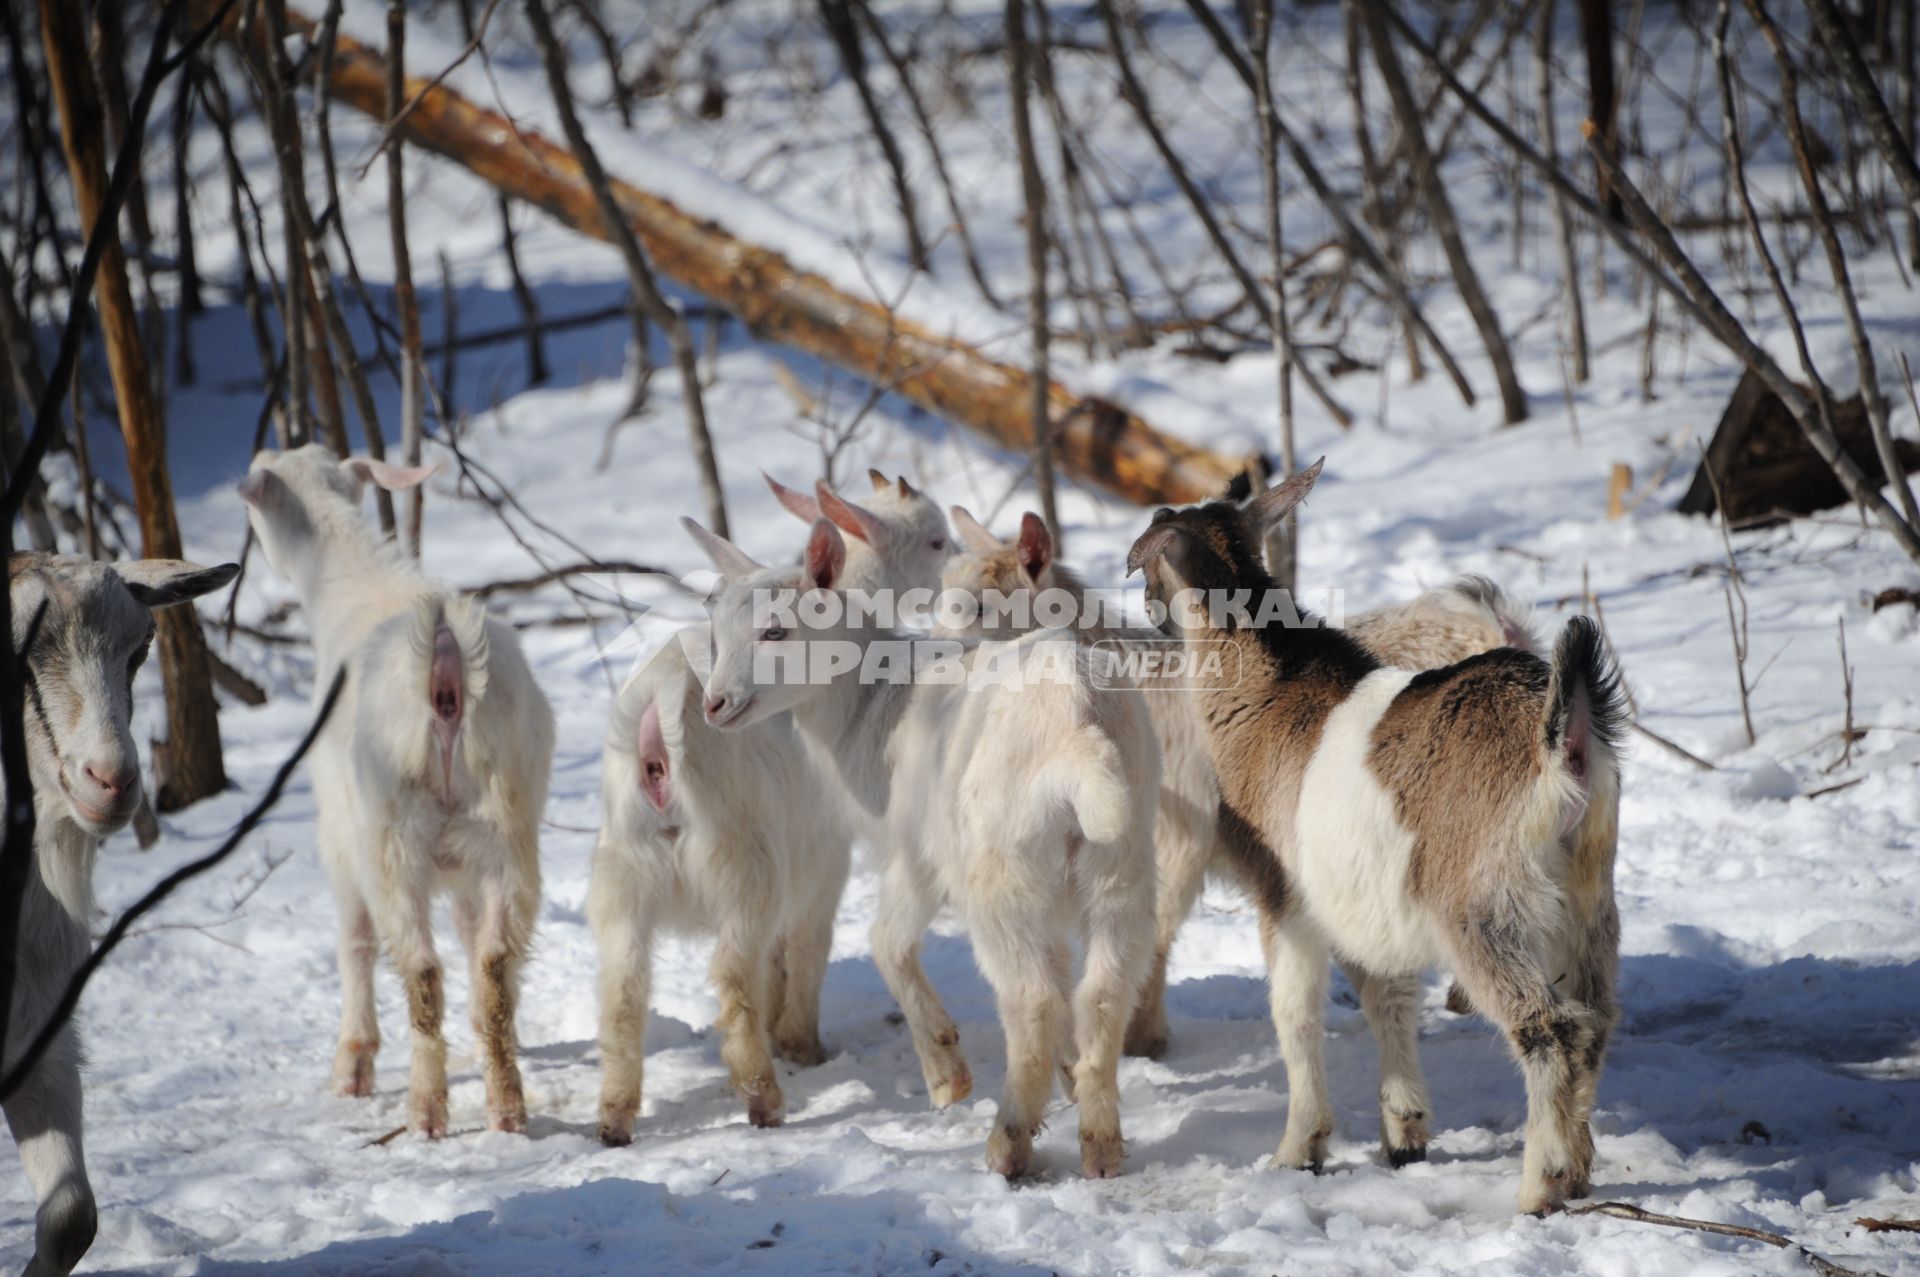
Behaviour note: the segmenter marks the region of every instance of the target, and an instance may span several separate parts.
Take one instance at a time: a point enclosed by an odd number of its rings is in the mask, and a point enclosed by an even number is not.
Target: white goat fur
[[[348,674],[339,704],[312,753],[319,847],[339,908],[343,1014],[334,1068],[335,1087],[343,1094],[371,1095],[379,1034],[373,1000],[373,967],[383,946],[406,984],[412,1042],[410,1113],[413,1126],[430,1137],[445,1134],[448,1121],[443,977],[432,934],[431,905],[437,893],[451,893],[456,926],[471,963],[471,1017],[483,1059],[489,1125],[498,1130],[524,1129],[525,1104],[517,1062],[515,1019],[521,968],[530,945],[540,896],[538,825],[546,802],[554,744],[553,719],[510,626],[487,616],[479,605],[428,580],[393,543],[382,539],[360,514],[360,497],[367,477],[392,489],[419,483],[427,471],[401,471],[355,458],[342,462],[320,445],[258,455],[241,489],[256,534],[272,565],[295,586],[312,628],[320,690],[343,665]],[[451,698],[451,718],[436,712],[436,698]]]
[[[111,565],[47,554],[21,553],[10,559],[11,652],[20,653],[30,632],[35,640],[26,658],[24,733],[35,814],[33,865],[20,904],[17,963],[4,1064],[10,1069],[48,1022],[71,978],[91,950],[93,864],[101,841],[126,824],[142,797],[138,756],[130,728],[133,674],[146,655],[156,628],[147,609],[175,604],[219,588],[238,572],[235,565],[209,569],[176,560],[149,560]],[[5,1114],[37,1201],[34,1254],[25,1270],[30,1277],[71,1272],[93,1241],[98,1216],[83,1157],[81,1051],[77,1028],[69,1021],[5,1105]]]
[[[763,569],[689,522],[728,578],[711,606],[716,656],[707,705],[709,720],[746,722],[787,709],[883,855],[881,898],[871,935],[875,960],[905,1014],[932,1100],[942,1107],[967,1097],[973,1084],[953,1023],[918,963],[920,938],[942,904],[953,904],[969,928],[976,959],[996,994],[1007,1047],[1007,1080],[987,1149],[989,1166],[1008,1177],[1025,1173],[1058,1063],[1079,1106],[1082,1169],[1095,1177],[1119,1173],[1124,1155],[1118,1111],[1117,1065],[1127,1017],[1146,971],[1154,889],[1151,832],[1157,787],[1157,750],[1140,696],[1093,686],[1085,650],[1058,631],[1042,631],[1012,644],[982,644],[968,660],[995,660],[1016,676],[945,683],[864,682],[851,670],[825,683],[755,683],[753,650],[771,642],[846,642],[863,652],[903,636],[813,619],[800,607],[801,632],[779,641],[754,628],[755,591],[835,589],[842,578],[840,533],[825,521],[815,524],[802,569]],[[1070,940],[1076,923],[1085,936],[1084,972],[1073,987]]]
[[[604,752],[601,835],[595,852],[586,909],[599,949],[603,1080],[599,1132],[603,1142],[628,1143],[642,1101],[653,940],[658,931],[715,936],[710,978],[720,1004],[717,1022],[730,1079],[755,1125],[775,1125],[783,1118],[784,1103],[771,1058],[809,1066],[825,1059],[818,1032],[818,1009],[837,907],[849,871],[850,831],[836,804],[821,801],[824,781],[784,714],[732,733],[712,727],[701,715],[705,693],[685,643],[708,644],[705,632],[692,629],[671,640],[619,690],[610,717]],[[935,585],[948,549],[946,524],[937,506],[906,484],[876,477],[874,495],[864,512],[822,497],[852,528],[847,573],[852,588],[902,590]],[[821,502],[773,485],[777,496],[804,517],[818,517]],[[649,749],[665,804],[657,807],[647,793]]]

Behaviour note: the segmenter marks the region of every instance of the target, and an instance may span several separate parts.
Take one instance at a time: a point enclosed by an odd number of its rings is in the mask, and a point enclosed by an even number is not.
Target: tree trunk
[[[125,260],[117,240],[109,240],[100,262],[96,294],[146,556],[178,559],[182,552],[165,453],[165,430],[152,391],[153,384],[132,300]],[[173,608],[155,614],[168,712],[168,774],[159,778],[156,806],[163,811],[175,810],[225,789],[226,780],[203,635],[193,608]],[[84,234],[90,234],[103,206],[108,179],[99,95],[92,81],[80,8],[63,0],[41,0],[40,11],[50,79],[61,119],[62,139]]]
[[[1582,32],[1588,71],[1589,117],[1599,129],[1598,143],[1610,157],[1618,159],[1618,117],[1613,55],[1613,0],[1579,0]],[[1596,194],[1608,217],[1619,223],[1625,224],[1625,212],[1620,196],[1612,191],[1604,170],[1596,165]]]
[[[906,238],[909,263],[917,270],[930,270],[929,251],[921,231],[916,205],[906,171],[904,156],[887,118],[887,113],[873,91],[867,72],[867,61],[850,0],[818,0],[818,8],[824,25],[837,50],[843,67],[855,88],[892,180]]]
[[[388,145],[386,154],[389,231],[394,262],[394,300],[401,332],[400,375],[402,464],[413,468],[421,464],[425,412],[423,340],[418,300],[413,280],[405,214],[404,141],[396,136]],[[404,106],[404,50],[406,27],[404,0],[389,0],[387,11],[388,54],[387,103],[389,120]],[[418,560],[422,548],[424,485],[414,487],[403,496],[402,545]]]
[[[623,220],[638,235],[659,271],[735,315],[751,330],[886,387],[924,409],[1024,453],[1032,440],[1029,373],[805,272],[774,252],[736,237],[657,196],[616,180],[608,182]],[[398,132],[414,145],[453,160],[497,188],[587,235],[611,242],[613,234],[578,163],[567,148],[418,77],[408,79],[408,96],[429,90]],[[1097,485],[1140,504],[1174,504],[1213,498],[1243,467],[1243,459],[1226,457],[1163,435],[1114,404],[1050,386],[1056,463]],[[382,121],[386,118],[385,66],[375,52],[342,35],[329,88],[336,98]],[[196,0],[197,20],[206,21],[217,9],[210,0]],[[311,31],[311,22],[288,15],[294,32]],[[238,20],[230,18],[224,31],[235,36]]]
[[[1277,143],[1273,128],[1274,110],[1271,68],[1273,0],[1254,0],[1249,32],[1256,77],[1256,113],[1259,118],[1264,216],[1273,283],[1271,332],[1278,391],[1278,421],[1282,477],[1292,477],[1296,468],[1292,341],[1285,289],[1286,280]],[[1298,506],[1288,512],[1280,527],[1269,532],[1265,549],[1269,569],[1282,588],[1292,593],[1297,587]]]
[[[1047,235],[1045,187],[1033,136],[1030,109],[1031,51],[1027,34],[1024,0],[1006,0],[1005,31],[1014,132],[1022,182],[1028,270],[1028,321],[1030,341],[1029,404],[1032,469],[1042,505],[1042,515],[1057,554],[1063,553],[1054,481],[1049,355],[1050,334],[1046,253]]]
[[[1556,187],[1549,192],[1568,308],[1568,340],[1571,350],[1573,379],[1578,385],[1588,382],[1590,356],[1583,301],[1579,281],[1579,265],[1572,214],[1565,197]],[[1555,84],[1550,71],[1556,0],[1542,0],[1536,33],[1535,66],[1541,151],[1551,162],[1558,163],[1555,118],[1553,103]]]
[[[1427,143],[1417,101],[1395,50],[1389,25],[1381,9],[1389,0],[1364,0],[1362,10],[1377,63],[1399,121],[1403,142],[1416,172],[1436,232],[1446,254],[1455,283],[1485,345],[1500,391],[1507,425],[1524,422],[1529,414],[1526,397],[1517,379],[1509,349],[1494,312],[1478,280],[1434,156]]]

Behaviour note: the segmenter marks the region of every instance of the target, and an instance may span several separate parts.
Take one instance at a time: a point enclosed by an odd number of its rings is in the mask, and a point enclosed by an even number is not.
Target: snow
[[[405,1123],[405,1016],[397,980],[378,985],[386,1043],[372,1100],[336,1099],[325,1089],[338,1008],[333,925],[303,777],[234,861],[188,887],[108,964],[87,994],[89,1168],[103,1209],[90,1269],[152,1273],[1278,1273],[1801,1273],[1803,1258],[1758,1243],[1596,1217],[1516,1218],[1522,1084],[1490,1027],[1443,1010],[1444,978],[1429,981],[1420,1050],[1434,1093],[1432,1161],[1390,1172],[1377,1152],[1374,1049],[1350,990],[1336,978],[1328,1054],[1338,1126],[1326,1175],[1266,1169],[1286,1105],[1250,908],[1211,888],[1173,955],[1168,1057],[1121,1065],[1129,1173],[1099,1184],[1078,1177],[1073,1114],[1058,1100],[1033,1181],[1011,1186],[984,1172],[981,1152],[1005,1061],[990,994],[952,920],[939,922],[925,954],[976,1073],[974,1099],[929,1111],[906,1032],[866,951],[876,885],[857,873],[841,909],[823,1013],[828,1063],[781,1074],[791,1113],[783,1130],[754,1131],[724,1083],[701,944],[669,941],[658,954],[645,1109],[631,1149],[596,1143],[595,952],[582,914],[610,686],[698,609],[647,577],[583,579],[599,627],[532,625],[523,637],[558,717],[559,751],[543,843],[545,899],[519,1020],[532,1126],[525,1138],[486,1133],[461,961],[447,967],[454,1136],[433,1144],[393,1130]],[[1496,576],[1555,627],[1593,590],[1646,724],[1717,766],[1710,774],[1636,737],[1626,764],[1619,865],[1625,1019],[1599,1093],[1597,1196],[1782,1233],[1836,1262],[1887,1273],[1920,1273],[1911,1240],[1862,1232],[1854,1218],[1920,1216],[1920,641],[1911,607],[1869,611],[1869,596],[1920,574],[1849,510],[1735,536],[1752,617],[1753,744],[1740,723],[1718,527],[1671,513],[1738,371],[1699,335],[1656,342],[1654,400],[1640,394],[1645,303],[1616,259],[1607,297],[1589,297],[1595,375],[1563,403],[1554,263],[1538,201],[1519,265],[1509,260],[1500,170],[1466,156],[1456,192],[1532,396],[1533,421],[1501,430],[1486,362],[1450,289],[1429,290],[1433,318],[1483,396],[1466,410],[1437,371],[1409,386],[1391,328],[1372,313],[1340,338],[1353,355],[1384,365],[1331,383],[1362,421],[1341,433],[1301,395],[1301,450],[1329,463],[1304,518],[1303,574],[1360,609],[1471,570]],[[783,77],[828,67],[825,46],[769,3],[725,9],[729,113],[709,126],[668,102],[645,104],[633,138],[599,117],[607,163],[855,288],[902,278],[891,197],[844,84],[802,109]],[[461,448],[509,482],[526,510],[591,551],[688,572],[702,563],[673,520],[697,509],[670,366],[600,474],[592,464],[621,405],[622,322],[552,338],[553,383],[528,390],[519,344],[460,354]],[[797,485],[820,471],[818,441],[775,374],[783,369],[850,414],[862,388],[729,327],[708,403],[738,541],[763,559],[796,552],[801,529],[764,494],[758,468]],[[210,562],[239,555],[246,523],[234,492],[258,410],[258,372],[238,305],[222,304],[194,323],[201,382],[172,394],[174,479],[190,553]],[[234,791],[169,819],[152,854],[115,838],[96,875],[109,914],[226,834],[306,725],[310,653],[238,637],[229,656],[273,692],[267,706],[221,713]],[[1186,437],[1237,453],[1271,447],[1274,385],[1267,355],[1197,362],[1166,344],[1110,360],[1062,344],[1064,377]],[[888,397],[837,473],[895,470],[1004,528],[1035,499],[1019,460]],[[1253,210],[1259,187],[1239,94],[1183,17],[1168,17],[1143,68],[1213,189]],[[513,320],[490,194],[447,164],[411,157],[416,269],[427,284],[435,250],[451,257],[464,331]],[[1021,288],[1018,183],[1006,159],[998,61],[965,69],[983,115],[957,130],[951,155],[1001,293]],[[554,563],[575,557],[550,535],[459,490],[449,467],[428,486],[428,567],[466,586],[535,571],[502,516]],[[1312,112],[1330,167],[1351,177],[1336,16],[1309,9],[1279,46],[1290,108]],[[522,211],[524,261],[549,315],[585,310],[622,297],[617,257]],[[1204,261],[1206,244],[1116,107],[1095,131],[1110,165],[1153,193],[1141,216],[1171,264]],[[1142,513],[1074,484],[1061,493],[1068,559],[1112,586]],[[902,309],[962,332],[1019,330],[974,299],[950,240]],[[546,93],[529,58],[457,70],[453,86],[548,128]],[[381,177],[344,158],[346,225],[375,288],[388,272]],[[1913,300],[1882,250],[1856,263],[1877,331],[1912,333]],[[205,270],[231,274],[216,147],[196,138]],[[31,1251],[32,1200],[22,1176],[0,1174],[0,1262],[17,1268]],[[1823,369],[1843,384],[1847,349],[1814,256],[1805,287]],[[1838,623],[1844,621],[1863,736],[1843,763]],[[238,616],[254,625],[290,596],[255,558]],[[568,617],[581,605],[556,587],[500,601],[522,622]],[[1605,518],[1608,472],[1622,461],[1651,493],[1620,521]],[[1062,61],[1076,108],[1111,100],[1101,63]],[[463,42],[418,22],[416,66],[442,66]],[[1299,194],[1288,207],[1290,242],[1310,246],[1326,228]],[[379,43],[383,5],[353,0],[345,29]],[[337,108],[341,156],[366,153],[373,132]],[[1754,182],[1790,194],[1778,153],[1760,153]],[[160,722],[158,679],[138,684],[142,734]],[[118,456],[110,421],[93,419],[94,458],[108,469]],[[581,44],[582,95],[597,102],[605,79]],[[928,222],[945,217],[923,160],[915,160]],[[1782,352],[1765,296],[1740,301]],[[1694,142],[1691,171],[1715,172],[1710,143]],[[975,2],[961,17],[990,32],[996,10]],[[1437,248],[1408,245],[1416,270],[1436,270]],[[1686,52],[1654,69],[1685,84]],[[628,629],[617,598],[649,607]],[[242,138],[262,175],[264,138]],[[1721,271],[1713,235],[1695,245]]]

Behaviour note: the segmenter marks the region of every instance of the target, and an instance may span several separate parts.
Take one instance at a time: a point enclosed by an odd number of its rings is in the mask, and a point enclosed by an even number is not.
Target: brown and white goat
[[[34,864],[20,904],[17,974],[6,1040],[8,1068],[43,1028],[91,946],[93,864],[101,841],[127,824],[142,797],[139,761],[130,726],[133,676],[148,654],[156,630],[150,612],[218,589],[238,574],[236,564],[207,568],[176,560],[144,560],[112,565],[41,553],[21,553],[9,560],[13,652],[24,657],[24,728],[35,811]],[[5,1104],[6,1117],[37,1200],[35,1252],[25,1272],[32,1276],[69,1273],[92,1243],[98,1218],[82,1155],[81,1051],[77,1029],[70,1022]]]
[[[1211,592],[1245,590],[1262,602],[1279,589],[1258,556],[1261,537],[1307,494],[1321,470],[1319,463],[1240,508],[1227,501],[1158,513],[1129,554],[1129,570],[1145,570],[1149,597],[1186,644],[1225,644],[1238,654],[1239,676],[1197,696],[1221,790],[1220,819],[1243,856],[1270,864],[1288,907],[1268,924],[1272,996],[1291,1093],[1286,1131],[1275,1159],[1286,1166],[1318,1167],[1333,1127],[1321,1051],[1328,948],[1366,979],[1399,979],[1448,963],[1476,1007],[1504,1031],[1526,1079],[1528,1106],[1520,1208],[1539,1212],[1588,1193],[1594,1154],[1588,1117],[1615,1019],[1618,925],[1611,878],[1618,803],[1617,744],[1625,713],[1617,677],[1597,628],[1584,617],[1568,622],[1549,661],[1506,646],[1424,674],[1390,669],[1342,631],[1310,625],[1257,625],[1207,603]]]
[[[520,974],[531,941],[540,895],[538,825],[546,800],[554,743],[553,719],[510,626],[488,616],[476,602],[435,584],[366,522],[359,509],[367,481],[395,491],[418,484],[429,474],[359,458],[340,459],[321,445],[257,454],[240,489],[253,528],[271,564],[295,587],[312,628],[321,689],[343,665],[349,673],[340,699],[312,754],[320,849],[339,911],[343,1011],[333,1081],[342,1095],[370,1096],[380,1035],[372,995],[377,948],[384,945],[406,985],[412,1041],[410,1124],[431,1138],[446,1134],[448,1121],[443,971],[432,934],[432,901],[442,891],[452,894],[454,922],[470,959],[473,1026],[482,1051],[489,1124],[496,1130],[522,1131],[526,1117],[515,1026]]]
[[[1127,1033],[1127,1053],[1157,1058],[1169,1044],[1164,992],[1170,951],[1210,872],[1243,888],[1262,915],[1286,912],[1284,884],[1267,859],[1235,856],[1244,844],[1220,836],[1218,785],[1196,699],[1184,680],[1156,678],[1142,686],[1162,755],[1161,789],[1155,835],[1158,878],[1155,960]],[[1087,621],[1074,632],[1103,648],[1169,643],[1163,633],[1115,627],[1077,573],[1055,560],[1050,536],[1038,516],[1026,514],[1014,542],[1000,543],[963,508],[950,511],[962,551],[948,563],[942,585],[974,602],[970,610],[951,594],[943,611],[947,631],[967,637],[1005,636],[1030,629],[1049,591],[1063,591],[1074,615]],[[1347,631],[1385,664],[1415,670],[1445,664],[1506,644],[1535,651],[1535,641],[1522,612],[1492,581],[1466,577],[1405,603],[1383,607],[1352,618]],[[1382,1059],[1381,1128],[1384,1155],[1394,1167],[1425,1160],[1430,1102],[1417,1051],[1419,987],[1417,980],[1374,978],[1350,971]],[[1266,925],[1263,940],[1276,933]]]

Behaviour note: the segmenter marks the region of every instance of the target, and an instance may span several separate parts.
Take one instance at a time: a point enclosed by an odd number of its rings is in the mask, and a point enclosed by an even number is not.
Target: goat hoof
[[[1523,1186],[1520,1198],[1519,1209],[1521,1213],[1537,1217],[1544,1217],[1564,1210],[1573,1178],[1568,1171],[1544,1174],[1538,1183],[1529,1187]]]
[[[610,1148],[620,1148],[629,1146],[633,1139],[633,1125],[630,1119],[623,1123],[603,1118],[598,1129],[598,1137],[601,1143]]]
[[[1469,1015],[1474,1013],[1474,1008],[1470,998],[1461,985],[1456,982],[1450,985],[1445,1002],[1445,1010],[1457,1015]]]
[[[969,1068],[963,1062],[946,1078],[931,1084],[930,1093],[933,1105],[943,1109],[968,1098],[971,1094],[973,1084]]]
[[[1032,1154],[1032,1140],[1030,1135],[1017,1135],[1001,1127],[996,1127],[989,1139],[987,1149],[987,1162],[990,1170],[1011,1181],[1026,1176],[1030,1170]]]
[[[1140,1030],[1130,1027],[1123,1043],[1124,1055],[1134,1058],[1160,1059],[1169,1048],[1169,1035],[1164,1028],[1157,1031]]]
[[[448,1132],[448,1109],[446,1096],[442,1095],[428,1099],[415,1101],[412,1106],[412,1126],[414,1130],[432,1141],[443,1138]]]
[[[365,1098],[374,1093],[374,1057],[378,1043],[354,1041],[342,1044],[337,1054],[334,1070],[333,1088],[336,1094],[346,1097]]]
[[[518,1105],[506,1110],[490,1114],[489,1127],[492,1131],[516,1134],[525,1134],[527,1123],[527,1115],[524,1105]]]
[[[1125,1157],[1124,1140],[1118,1132],[1107,1135],[1091,1135],[1083,1131],[1081,1135],[1082,1169],[1084,1177],[1099,1179],[1118,1177],[1122,1173]]]
[[[1427,1162],[1428,1158],[1428,1151],[1425,1145],[1386,1149],[1390,1168],[1397,1170],[1411,1164]]]
[[[750,1096],[748,1102],[748,1114],[751,1124],[757,1128],[766,1129],[777,1127],[783,1124],[785,1116],[784,1097],[776,1086]]]
[[[1274,1156],[1270,1164],[1273,1169],[1287,1169],[1304,1170],[1317,1176],[1324,1172],[1327,1149],[1327,1137],[1323,1135],[1315,1138],[1305,1150],[1290,1149],[1284,1143]]]

